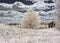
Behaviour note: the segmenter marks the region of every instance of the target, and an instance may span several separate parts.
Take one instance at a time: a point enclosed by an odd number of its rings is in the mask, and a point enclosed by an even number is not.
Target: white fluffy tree
[[[38,27],[39,25],[38,14],[33,10],[31,8],[29,9],[28,10],[23,17],[21,23],[21,28],[40,28]]]

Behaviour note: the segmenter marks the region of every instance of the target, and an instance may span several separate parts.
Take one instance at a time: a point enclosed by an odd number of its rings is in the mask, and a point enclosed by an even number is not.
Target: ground
[[[1,24],[0,25],[0,43],[60,43],[60,31],[58,31],[58,30],[54,28],[42,29],[22,29],[13,27],[6,25],[8,26]]]

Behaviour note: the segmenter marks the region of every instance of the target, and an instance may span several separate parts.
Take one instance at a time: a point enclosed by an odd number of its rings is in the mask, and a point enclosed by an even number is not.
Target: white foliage
[[[31,9],[29,9],[23,17],[22,19],[22,23],[21,24],[22,28],[38,28],[39,23],[38,18],[38,14]]]

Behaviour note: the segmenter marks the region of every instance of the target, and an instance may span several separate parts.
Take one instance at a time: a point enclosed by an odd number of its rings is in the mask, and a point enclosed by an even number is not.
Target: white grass
[[[3,24],[0,24],[0,43],[60,43],[60,33],[57,29],[53,28],[43,29],[23,29],[12,27],[7,25],[7,26]]]

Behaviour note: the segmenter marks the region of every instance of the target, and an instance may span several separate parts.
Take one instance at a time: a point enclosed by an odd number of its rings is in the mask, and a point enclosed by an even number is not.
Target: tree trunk
[[[60,29],[60,0],[56,0],[56,10],[55,14],[57,18],[56,21],[56,28]]]

